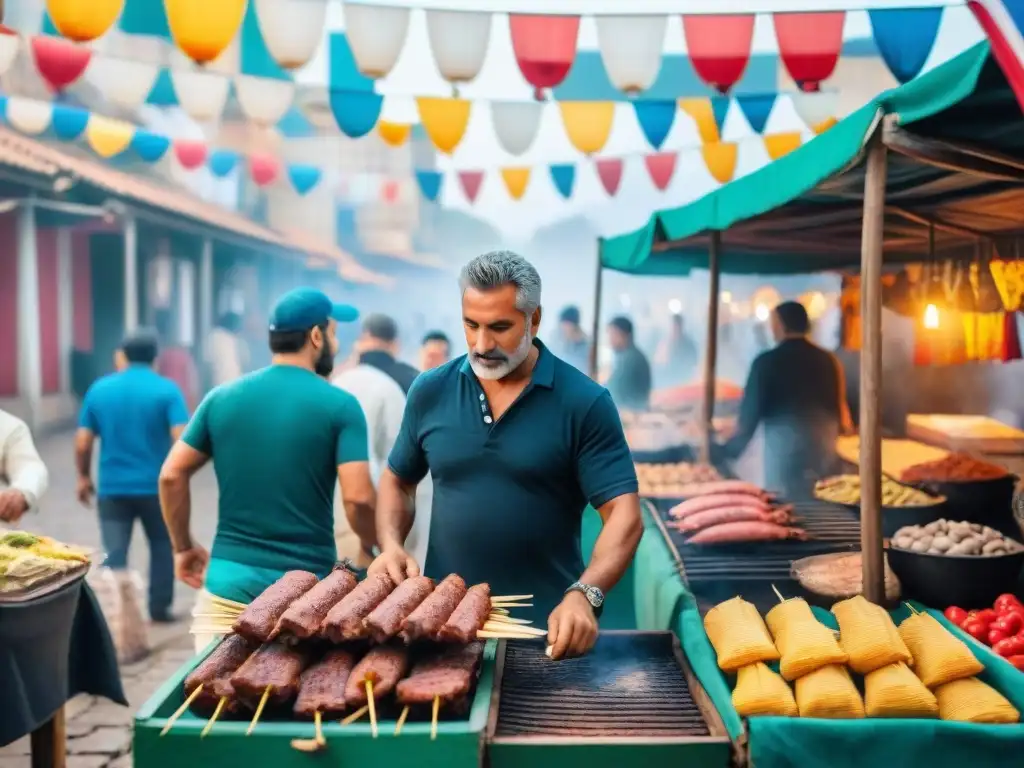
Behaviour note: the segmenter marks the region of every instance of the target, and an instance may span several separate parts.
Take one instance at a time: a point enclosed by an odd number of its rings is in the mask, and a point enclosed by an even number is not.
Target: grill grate
[[[678,738],[710,735],[708,727],[692,695],[675,653],[672,634],[668,633],[601,633],[594,649],[585,657],[553,663],[545,656],[543,643],[513,641],[506,644],[495,737],[591,737]]]

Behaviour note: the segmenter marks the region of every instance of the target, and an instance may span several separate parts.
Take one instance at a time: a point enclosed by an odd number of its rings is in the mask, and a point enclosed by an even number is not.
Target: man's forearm
[[[643,532],[638,495],[628,494],[614,499],[601,507],[599,511],[604,522],[602,530],[595,544],[590,563],[580,578],[581,582],[598,587],[606,593],[619,582],[631,563]]]
[[[190,531],[190,511],[191,505],[189,481],[188,477],[168,476],[161,475],[159,483],[159,497],[163,518],[169,534],[174,551],[179,552],[192,548],[192,541]]]
[[[92,442],[79,441],[76,446],[75,457],[75,464],[79,477],[87,478],[91,476],[92,458]]]
[[[377,542],[375,511],[372,503],[344,501],[346,517],[353,532],[358,536],[364,548],[370,546]]]
[[[406,484],[388,468],[384,469],[379,482],[376,516],[376,536],[378,544],[382,550],[397,547],[402,547],[413,523],[415,485]]]

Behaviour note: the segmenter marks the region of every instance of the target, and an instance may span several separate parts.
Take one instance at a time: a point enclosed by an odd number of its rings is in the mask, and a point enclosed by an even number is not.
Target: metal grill
[[[513,641],[507,644],[500,684],[500,699],[494,736],[501,737],[679,738],[710,735],[707,723],[693,697],[677,656],[672,633],[612,633],[601,633],[593,651],[585,657],[553,663],[545,656],[543,643]]]

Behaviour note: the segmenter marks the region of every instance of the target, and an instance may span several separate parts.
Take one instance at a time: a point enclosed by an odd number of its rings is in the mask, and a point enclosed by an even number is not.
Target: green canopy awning
[[[708,232],[721,231],[720,265],[723,272],[746,274],[783,274],[846,269],[859,265],[863,202],[863,149],[868,138],[888,119],[897,130],[891,132],[886,204],[885,261],[918,261],[928,252],[929,221],[936,222],[936,250],[951,256],[972,251],[978,233],[1006,233],[1022,229],[1024,201],[1024,121],[1016,101],[985,42],[914,80],[884,93],[801,148],[685,206],[656,213],[642,229],[600,242],[601,263],[607,268],[632,274],[679,275],[707,266]]]

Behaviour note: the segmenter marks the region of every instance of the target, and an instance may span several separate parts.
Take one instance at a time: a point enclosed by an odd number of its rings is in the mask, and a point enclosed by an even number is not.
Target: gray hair
[[[460,291],[464,293],[470,287],[482,291],[497,289],[505,285],[513,285],[516,289],[516,308],[529,317],[541,304],[541,279],[535,267],[523,257],[511,251],[500,250],[489,252],[474,258],[462,268],[459,278]]]

